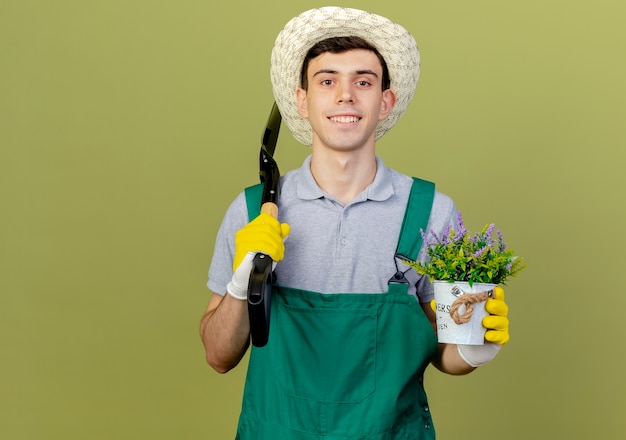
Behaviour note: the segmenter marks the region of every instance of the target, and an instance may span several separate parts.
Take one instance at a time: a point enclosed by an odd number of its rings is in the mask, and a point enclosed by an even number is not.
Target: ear
[[[383,93],[380,110],[379,115],[379,120],[384,120],[394,108],[396,103],[396,96],[394,92],[390,89],[385,89]]]
[[[298,113],[304,118],[308,119],[308,108],[307,93],[303,88],[298,88],[296,92],[296,97],[298,108]]]

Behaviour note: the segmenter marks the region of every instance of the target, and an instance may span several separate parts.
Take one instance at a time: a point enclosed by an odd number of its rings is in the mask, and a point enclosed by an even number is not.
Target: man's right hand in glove
[[[275,263],[283,259],[284,255],[284,239],[288,236],[290,229],[289,225],[285,223],[280,223],[277,219],[266,213],[261,214],[237,232],[235,238],[235,254],[233,264],[234,273],[231,281],[227,286],[227,291],[233,298],[246,301],[250,275],[252,268],[254,256],[258,253],[269,255]]]

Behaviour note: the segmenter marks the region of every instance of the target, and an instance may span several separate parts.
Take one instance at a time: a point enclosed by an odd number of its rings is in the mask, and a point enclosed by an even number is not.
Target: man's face
[[[300,115],[309,120],[313,130],[313,148],[321,147],[344,151],[348,151],[367,146],[373,148],[375,141],[375,131],[378,121],[386,118],[395,104],[395,94],[390,90],[382,91],[382,67],[378,58],[372,51],[358,49],[337,54],[324,53],[310,61],[307,74],[308,82],[308,90],[298,89],[297,96]]]

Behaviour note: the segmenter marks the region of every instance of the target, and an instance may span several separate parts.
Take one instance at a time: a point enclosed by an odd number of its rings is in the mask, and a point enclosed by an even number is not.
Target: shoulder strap
[[[426,231],[432,208],[435,192],[435,184],[431,182],[416,178],[413,178],[413,182],[407,205],[396,252],[396,256],[413,261],[416,260],[422,245],[422,238],[420,230]]]
[[[396,255],[404,259],[415,260],[419,253],[422,243],[421,229],[425,231],[427,228],[435,192],[435,184],[431,182],[416,178],[413,178],[413,182],[406,209],[400,234]],[[257,217],[260,213],[261,202],[264,186],[263,182],[246,188],[245,192],[248,215],[250,221]]]
[[[261,183],[245,188],[244,192],[245,194],[248,213],[249,221],[251,221],[259,215],[260,213],[262,197],[264,187],[264,183]]]

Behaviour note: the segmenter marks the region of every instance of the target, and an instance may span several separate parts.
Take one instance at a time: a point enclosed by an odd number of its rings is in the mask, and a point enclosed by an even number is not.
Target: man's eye
[[[357,85],[365,87],[365,86],[369,86],[371,84],[367,81],[363,80],[357,82]]]
[[[321,83],[323,85],[330,85],[332,84],[332,80],[328,79],[324,80],[322,80]]]

